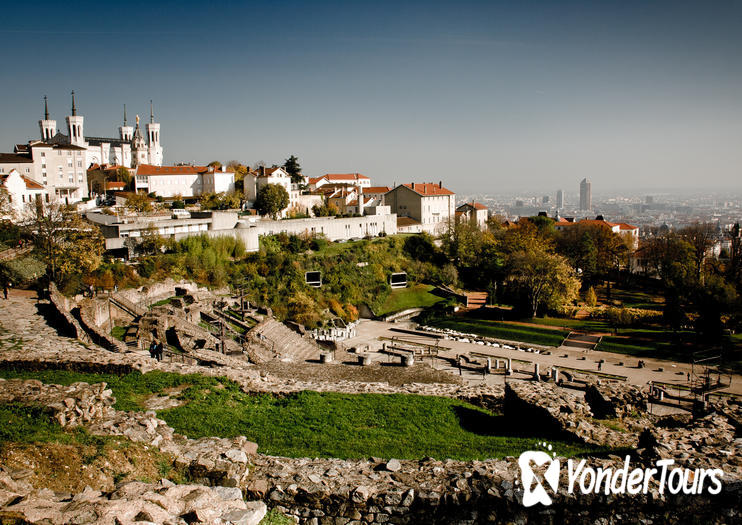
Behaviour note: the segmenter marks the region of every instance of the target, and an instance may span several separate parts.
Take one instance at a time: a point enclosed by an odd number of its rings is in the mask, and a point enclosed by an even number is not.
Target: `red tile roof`
[[[418,221],[409,217],[397,217],[397,227],[406,227],[411,226],[420,225],[422,224]]]
[[[326,174],[319,178],[321,179],[323,178],[329,181],[332,180],[340,181],[341,180],[359,180],[368,179],[370,178],[358,173],[346,173],[344,174]]]
[[[374,187],[369,187],[363,188],[364,195],[365,194],[379,194],[386,193],[391,190],[391,188],[386,186],[378,186]]]
[[[23,176],[22,177],[25,182],[27,189],[32,189],[43,190],[44,186],[33,180],[27,177]]]
[[[477,210],[487,210],[488,208],[480,203],[479,203],[472,201],[473,202],[468,202],[463,204],[458,207],[461,208],[465,206],[468,206]]]
[[[210,168],[207,166],[158,166],[142,164],[137,167],[136,174],[139,175],[155,176],[174,175],[203,174],[210,172]],[[223,173],[219,170],[215,170],[214,173]],[[228,171],[225,173],[233,173],[232,171]]]
[[[414,191],[419,194],[425,196],[455,195],[455,193],[437,184],[429,183],[413,183],[409,184],[403,184],[403,186]]]

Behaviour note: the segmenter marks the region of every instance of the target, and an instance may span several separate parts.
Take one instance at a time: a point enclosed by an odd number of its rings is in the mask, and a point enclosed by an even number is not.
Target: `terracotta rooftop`
[[[139,175],[155,176],[176,175],[203,174],[211,172],[209,166],[158,166],[142,164],[137,167],[136,174]],[[223,173],[219,170],[215,170],[214,173]],[[224,173],[233,173],[231,170]]]
[[[439,184],[429,183],[411,183],[409,184],[403,184],[403,186],[414,191],[419,194],[425,196],[433,196],[452,195],[456,194]]]

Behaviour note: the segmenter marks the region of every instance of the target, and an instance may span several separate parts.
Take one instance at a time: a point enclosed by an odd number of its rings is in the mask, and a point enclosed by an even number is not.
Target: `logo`
[[[658,488],[659,495],[667,490],[672,494],[698,495],[706,491],[714,496],[721,492],[724,473],[722,469],[691,469],[680,467],[670,468],[674,463],[674,459],[661,459],[655,462],[655,468],[631,468],[631,459],[627,454],[621,467],[610,466],[594,468],[587,465],[587,459],[574,460],[570,458],[567,462],[567,481],[566,494],[574,494],[578,489],[581,494],[647,494],[651,485]],[[545,483],[555,495],[558,491],[561,465],[554,452],[550,454],[544,451],[526,451],[521,454],[518,461],[523,489],[523,507],[530,507],[540,503],[545,506],[551,505],[553,499],[547,492]],[[534,471],[534,466],[543,472],[543,480]],[[544,443],[539,443],[551,452],[553,447]]]
[[[518,461],[521,472],[521,479],[524,492],[523,495],[523,506],[529,507],[539,503],[548,507],[552,502],[543,485],[542,480],[538,479],[531,466],[532,463],[539,467],[549,463],[544,474],[544,479],[555,493],[557,492],[559,480],[560,466],[559,460],[551,458],[546,452],[540,451],[528,451],[521,454]]]

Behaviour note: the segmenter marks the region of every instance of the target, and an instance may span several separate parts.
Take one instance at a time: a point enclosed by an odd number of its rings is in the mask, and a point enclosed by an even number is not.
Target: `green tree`
[[[146,255],[159,253],[166,244],[166,239],[161,236],[158,230],[151,222],[146,229],[142,230],[140,240],[136,248],[138,252]]]
[[[215,160],[208,163],[207,166],[215,169],[216,170],[220,169],[222,167],[222,163],[220,161],[216,160]]]
[[[126,207],[134,210],[141,213],[144,212],[149,212],[153,210],[152,204],[152,200],[146,195],[142,193],[132,193],[127,196],[126,203]]]
[[[506,260],[507,277],[506,281],[515,298],[516,308],[529,317],[533,317],[542,309],[555,309],[564,304],[572,301],[577,297],[580,285],[579,280],[575,277],[574,272],[564,257],[550,252],[548,250],[535,248],[530,250],[520,250],[507,255]]]
[[[680,237],[686,241],[693,249],[693,256],[697,279],[702,280],[703,263],[710,248],[714,245],[715,239],[715,226],[711,223],[697,223],[679,230]]]
[[[586,292],[585,295],[585,301],[587,305],[591,307],[595,307],[597,303],[597,297],[593,286],[590,286]]]
[[[281,211],[285,209],[289,203],[289,194],[283,186],[275,184],[267,184],[261,188],[258,192],[255,203],[255,207],[261,215],[267,215],[274,219],[278,217]]]
[[[31,208],[24,220],[24,226],[34,239],[34,243],[40,250],[50,276],[54,280],[63,279],[75,274],[87,274],[96,269],[101,263],[104,244],[102,235],[97,227],[83,220],[73,207],[63,205],[56,203],[39,203]]]
[[[128,168],[124,166],[120,166],[115,173],[115,180],[120,182],[124,182],[126,191],[134,191],[134,179],[131,174]]]
[[[294,155],[291,155],[285,162],[284,166],[283,166],[287,173],[290,175],[292,183],[298,184],[302,182],[303,178],[301,172],[301,168],[298,162],[298,158]]]

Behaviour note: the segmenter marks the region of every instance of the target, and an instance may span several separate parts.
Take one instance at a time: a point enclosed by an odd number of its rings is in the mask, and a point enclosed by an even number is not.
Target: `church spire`
[[[153,102],[154,101],[150,100],[150,123],[154,123],[153,108]]]
[[[71,93],[72,97],[72,116],[76,116],[75,96],[75,94],[74,89]]]
[[[44,114],[44,120],[49,120],[49,115],[48,108],[47,97],[45,94],[44,99],[44,105],[45,109]]]
[[[126,108],[126,104],[123,105],[124,109],[123,125],[126,126],[127,126],[127,119]]]

